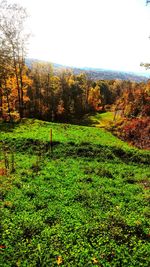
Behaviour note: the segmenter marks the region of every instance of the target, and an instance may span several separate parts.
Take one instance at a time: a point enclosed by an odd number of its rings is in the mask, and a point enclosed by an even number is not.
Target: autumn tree
[[[63,107],[63,120],[68,120],[73,112],[73,103],[72,94],[70,88],[72,88],[74,81],[72,74],[73,73],[69,70],[64,70],[59,73],[60,83],[60,85],[61,99]]]
[[[16,102],[20,117],[21,119],[24,114],[24,101],[26,88],[28,84],[29,80],[24,77],[27,75],[27,69],[25,65],[25,59],[26,49],[27,37],[28,37],[25,33],[24,28],[24,24],[27,17],[26,10],[18,4],[10,4],[5,0],[0,3],[0,46],[1,44],[0,51],[1,77],[0,85],[2,85],[4,79],[14,76],[14,82],[16,83],[15,88],[9,88],[9,90],[17,90],[17,100]],[[2,105],[2,90],[1,88],[0,97],[0,105]]]
[[[88,98],[88,102],[92,111],[98,111],[100,109],[101,101],[100,88],[98,84],[96,84],[95,87],[90,87]]]

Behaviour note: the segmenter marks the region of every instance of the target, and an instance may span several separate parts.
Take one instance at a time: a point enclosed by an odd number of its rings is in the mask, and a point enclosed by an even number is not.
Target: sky
[[[29,15],[28,21],[26,26],[33,36],[29,39],[28,52],[28,57],[71,66],[101,68],[125,71],[140,72],[145,72],[144,68],[139,66],[141,62],[150,62],[150,5],[146,6],[146,0],[41,0],[9,0],[9,2],[16,2],[27,8]]]

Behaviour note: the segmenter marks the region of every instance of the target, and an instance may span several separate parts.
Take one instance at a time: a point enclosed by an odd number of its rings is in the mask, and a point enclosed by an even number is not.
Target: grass
[[[2,236],[1,245],[1,267],[14,266],[73,266],[112,266],[116,267],[125,266],[149,266],[149,209],[148,204],[149,198],[150,170],[149,166],[150,152],[136,149],[131,147],[103,129],[63,124],[49,123],[36,120],[25,120],[20,124],[12,125],[6,124],[0,124],[1,156],[0,160],[1,200],[1,213],[2,223],[1,232]],[[51,153],[49,141],[51,128],[53,132],[53,153]],[[9,170],[5,173],[4,157],[9,161]],[[15,172],[11,173],[12,155],[14,156],[14,162]]]
[[[110,126],[110,123],[111,125],[114,121],[114,112],[107,112],[103,113],[96,113],[95,115],[91,116],[89,116],[89,120],[91,121],[92,125],[96,126],[97,127],[104,128]],[[120,116],[118,114],[116,118],[118,120]]]

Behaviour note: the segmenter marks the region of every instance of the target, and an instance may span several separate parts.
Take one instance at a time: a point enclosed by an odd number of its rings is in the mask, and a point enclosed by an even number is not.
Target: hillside
[[[2,206],[1,210],[2,220],[1,260],[2,266],[76,266],[112,266],[117,267],[122,266],[126,267],[131,266],[149,266],[149,249],[148,245],[149,233],[149,211],[148,207],[150,174],[149,164],[150,158],[150,152],[138,150],[128,145],[103,129],[65,124],[52,123],[28,119],[24,119],[21,124],[17,123],[12,125],[6,123],[0,124],[0,137],[1,151],[0,158],[1,202]],[[50,128],[53,133],[53,147],[50,146]]]
[[[90,79],[97,80],[115,80],[113,79],[128,80],[138,82],[144,82],[148,80],[148,76],[144,75],[136,74],[128,72],[116,71],[104,69],[92,68],[79,68],[68,66],[60,65],[62,64],[51,63],[53,66],[56,73],[56,74],[60,72],[58,71],[65,69],[69,69],[73,71],[73,73],[77,75],[77,74],[85,72]],[[28,67],[31,67],[32,63],[35,62],[43,62],[37,59],[31,59],[27,58],[26,61],[26,65],[27,63]]]
[[[78,74],[84,71],[90,79],[97,80],[112,80],[117,79],[122,80],[126,80],[138,82],[144,82],[148,80],[148,78],[143,76],[127,72],[117,71],[101,69],[96,69],[92,68],[86,69],[73,68],[74,73],[77,74]]]

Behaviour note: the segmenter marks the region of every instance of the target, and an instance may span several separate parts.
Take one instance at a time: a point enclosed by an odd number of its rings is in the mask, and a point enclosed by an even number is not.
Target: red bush
[[[120,137],[124,140],[129,142],[134,145],[140,148],[143,148],[150,149],[150,118],[146,117],[142,117],[144,118],[135,118],[128,120],[124,120],[121,126],[119,127],[118,128],[118,133]]]

